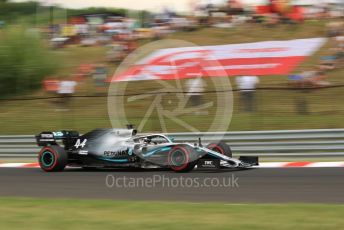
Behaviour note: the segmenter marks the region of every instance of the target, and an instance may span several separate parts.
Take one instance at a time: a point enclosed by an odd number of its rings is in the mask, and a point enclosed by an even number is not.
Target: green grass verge
[[[306,95],[300,95],[296,92],[276,91],[267,91],[257,92],[258,109],[255,114],[250,114],[240,111],[239,95],[235,92],[234,97],[234,105],[232,121],[229,127],[223,127],[223,130],[266,130],[289,129],[330,128],[340,128],[344,127],[344,104],[339,102],[344,100],[344,95],[341,91],[342,89],[328,89],[324,90],[312,92]],[[30,101],[20,101],[2,102],[0,109],[0,134],[36,134],[44,130],[55,130],[74,129],[84,133],[95,128],[111,127],[107,110],[107,102],[106,98],[76,98],[72,100],[69,111],[64,111],[58,110],[59,106],[52,100]],[[126,104],[125,109],[127,117],[129,122],[138,126],[142,120],[150,105],[152,97],[145,100],[140,100]],[[212,121],[216,107],[212,106],[205,115],[185,114],[177,117],[195,127],[201,131],[207,131]],[[147,121],[144,127],[141,131],[146,132],[160,132],[161,128],[158,117],[155,111]],[[310,115],[298,115],[296,111],[296,101],[301,98],[307,98]],[[185,127],[176,124],[173,120],[165,119],[168,132],[189,131]],[[164,109],[168,108],[168,101],[178,102],[172,95],[162,99],[162,104],[167,105]],[[117,120],[121,122],[123,127],[128,123],[121,117],[116,117]],[[223,114],[222,119],[229,119],[229,115]],[[209,96],[209,101],[216,99]],[[215,121],[220,125],[221,119]],[[119,108],[114,105],[114,109]]]
[[[230,205],[205,203],[201,204],[183,203],[151,202],[108,201],[64,200],[54,199],[0,198],[0,229],[71,229],[75,230],[80,229],[86,230],[91,229],[162,229],[235,229],[239,230],[250,229],[296,229],[300,230],[307,229],[341,229],[344,224],[343,214],[344,210],[344,205],[317,205],[295,204],[269,204]]]

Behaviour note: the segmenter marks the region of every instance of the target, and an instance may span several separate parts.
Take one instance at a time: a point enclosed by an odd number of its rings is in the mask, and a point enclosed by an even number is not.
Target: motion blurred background
[[[107,99],[109,84],[117,84],[124,89],[118,96],[125,101],[125,117],[117,117],[125,125],[125,118],[132,124],[140,123],[151,103],[151,98],[133,101],[129,99],[132,95],[146,94],[161,89],[161,83],[152,80],[123,82],[111,82],[117,68],[124,59],[136,49],[150,42],[165,39],[175,39],[187,41],[200,46],[236,44],[266,41],[279,41],[309,38],[327,38],[326,43],[286,74],[257,74],[257,81],[250,86],[250,96],[246,97],[244,88],[240,86],[240,76],[246,74],[227,74],[232,87],[228,86],[228,92],[233,92],[234,104],[232,121],[229,127],[221,131],[300,129],[340,128],[344,126],[343,84],[344,64],[343,54],[344,46],[344,2],[332,0],[324,1],[239,1],[174,1],[175,3],[164,1],[135,4],[125,1],[117,5],[108,1],[67,1],[43,1],[37,2],[0,0],[0,134],[33,134],[45,130],[75,129],[84,132],[99,127],[110,127]],[[215,115],[213,111],[226,105],[216,104],[210,109],[182,115],[182,119],[200,131],[210,131],[209,126]],[[197,98],[188,106],[197,106],[200,102],[216,101],[218,96],[216,92],[217,87],[212,80],[212,76],[208,76],[198,83]],[[193,94],[187,78],[167,81],[173,85],[183,85],[176,94],[162,93],[162,104],[167,111],[178,103],[178,94]],[[157,121],[158,113],[154,111],[140,131],[162,131],[162,127]],[[167,131],[190,131],[184,126],[167,120]]]
[[[266,229],[343,229],[343,206],[323,203],[343,203],[343,190],[344,64],[344,0],[93,0],[0,0],[0,229],[198,229]],[[75,130],[85,133],[96,128],[109,128],[115,123],[123,127],[131,123],[142,132],[189,132],[175,135],[177,141],[195,141],[199,136],[191,131],[254,131],[250,132],[232,132],[224,137],[231,145],[235,157],[242,155],[258,155],[263,163],[258,169],[209,173],[198,171],[187,174],[175,174],[168,171],[116,169],[112,171],[72,168],[60,173],[45,173],[36,167],[38,149],[33,135],[44,131]],[[171,179],[212,179],[239,178],[239,188],[161,187],[107,188],[105,183],[110,173],[119,178],[137,179],[141,181],[161,175]],[[211,140],[220,136],[212,133],[206,136]],[[263,168],[270,165],[289,168]],[[177,51],[164,49],[178,46]],[[276,130],[265,132],[253,132],[257,130]],[[108,197],[119,201],[104,200]],[[103,200],[89,200],[96,197]]]

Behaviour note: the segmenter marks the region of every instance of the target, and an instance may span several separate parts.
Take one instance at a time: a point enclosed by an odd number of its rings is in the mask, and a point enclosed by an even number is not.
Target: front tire
[[[228,157],[232,158],[232,153],[231,149],[229,145],[222,141],[220,141],[216,143],[212,143],[207,146],[207,148],[214,151],[222,154]]]
[[[196,160],[193,151],[190,147],[186,146],[176,146],[169,152],[168,156],[168,160],[170,168],[175,172],[181,173],[184,172],[188,172],[193,170],[196,164]]]
[[[56,172],[63,171],[66,166],[68,162],[68,156],[66,152],[62,147],[55,145],[51,146],[47,146],[45,147],[40,151],[38,159],[41,169],[47,172]]]

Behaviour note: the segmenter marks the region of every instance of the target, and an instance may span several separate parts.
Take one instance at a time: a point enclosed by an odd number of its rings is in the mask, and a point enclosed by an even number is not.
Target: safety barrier
[[[171,137],[177,142],[198,142],[198,139],[201,138],[202,143],[208,143],[213,141],[222,140],[228,143],[231,147],[234,155],[257,155],[261,157],[344,157],[344,129],[317,129],[315,130],[289,130],[265,131],[222,132],[178,133],[171,133],[165,134]],[[8,136],[0,136],[0,157],[5,158],[27,158],[36,157],[39,149],[35,143],[35,139],[33,135],[18,135]]]

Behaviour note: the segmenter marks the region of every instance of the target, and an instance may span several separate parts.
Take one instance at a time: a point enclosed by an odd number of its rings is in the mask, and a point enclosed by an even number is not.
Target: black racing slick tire
[[[66,152],[62,147],[55,145],[51,146],[49,146],[43,147],[39,153],[38,161],[41,168],[43,170],[47,172],[58,172],[63,171],[66,166],[68,162],[68,156]]]
[[[193,170],[197,162],[193,149],[187,146],[176,146],[169,152],[168,157],[168,163],[171,169],[175,172],[181,173],[185,172],[189,172]]]
[[[215,143],[211,143],[206,147],[209,149],[222,154],[228,157],[232,158],[232,153],[231,149],[229,145],[222,141]]]

